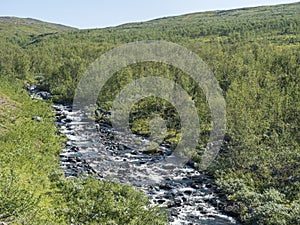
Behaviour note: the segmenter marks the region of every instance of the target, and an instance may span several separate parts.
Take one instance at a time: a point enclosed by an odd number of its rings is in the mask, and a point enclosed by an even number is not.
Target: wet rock
[[[189,201],[188,200],[186,197],[182,197],[182,201],[185,202]]]
[[[237,217],[239,214],[240,209],[238,205],[233,204],[231,205],[227,205],[224,210],[225,211],[227,215],[235,217]]]
[[[43,100],[49,100],[51,98],[51,94],[49,92],[43,91],[39,91],[41,92],[37,92],[37,96],[41,97]]]
[[[79,112],[72,112],[71,107],[59,106],[55,106],[56,116],[61,133],[66,134],[69,139],[66,146],[60,156],[61,166],[64,169],[66,177],[77,177],[84,174],[96,174],[101,179],[112,179],[124,183],[131,183],[137,189],[144,191],[149,196],[151,203],[165,206],[169,213],[169,220],[171,224],[206,224],[207,217],[222,214],[217,210],[222,210],[226,208],[226,204],[221,203],[215,193],[216,186],[213,183],[213,179],[203,172],[199,172],[193,168],[193,162],[191,162],[184,168],[178,168],[176,164],[168,162],[165,160],[171,153],[167,144],[162,144],[158,147],[160,154],[145,154],[137,143],[137,139],[143,143],[148,143],[145,138],[118,135],[116,139],[116,131],[110,127],[109,122],[101,122],[97,126],[82,122],[87,121],[85,113]],[[230,219],[223,215],[217,218],[224,225],[234,224]]]
[[[155,201],[159,204],[161,204],[165,203],[165,199],[159,199]]]
[[[169,184],[160,184],[159,187],[160,189],[165,190],[171,190],[173,187]]]
[[[71,123],[72,121],[72,119],[68,118],[61,120],[65,123]]]
[[[193,192],[193,190],[186,190],[185,189],[184,194],[189,195],[191,195]]]
[[[33,92],[37,89],[37,85],[35,84],[30,84],[32,85],[28,84],[26,89],[28,90],[26,91]]]
[[[205,185],[207,189],[208,188],[212,188],[212,184],[210,183],[209,183]]]
[[[173,216],[177,217],[179,214],[180,213],[175,210],[172,210],[171,212],[171,216]]]
[[[174,200],[174,206],[178,207],[181,206],[182,201],[180,200],[182,199],[177,198],[175,199]]]
[[[195,189],[199,189],[199,185],[195,183],[193,183],[192,182],[191,187]]]

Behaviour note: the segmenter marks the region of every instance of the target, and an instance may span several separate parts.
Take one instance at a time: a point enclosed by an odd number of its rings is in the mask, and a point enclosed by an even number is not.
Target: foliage
[[[135,191],[128,185],[123,185],[116,183],[100,181],[95,183],[96,178],[90,177],[82,179],[78,180],[71,179],[67,180],[64,179],[56,181],[56,185],[59,189],[58,193],[63,197],[58,199],[61,203],[57,213],[61,214],[69,220],[77,224],[83,223],[94,224],[165,224],[164,215],[163,211],[161,211],[156,207],[149,205],[149,200],[140,192]]]
[[[89,64],[111,48],[130,42],[142,40],[165,40],[180,44],[199,55],[209,66],[214,73],[223,91],[227,109],[227,132],[221,153],[210,169],[230,200],[239,205],[241,220],[249,224],[299,224],[300,174],[300,136],[299,132],[300,116],[300,16],[300,2],[288,5],[268,6],[246,9],[189,14],[177,17],[169,17],[142,23],[133,23],[111,28],[88,30],[61,29],[56,26],[44,32],[41,25],[19,23],[15,27],[0,20],[1,33],[0,38],[0,78],[13,83],[39,82],[41,89],[50,90],[56,102],[71,102],[76,86]],[[51,183],[45,174],[57,167],[58,162],[54,155],[58,153],[61,146],[52,124],[52,115],[45,112],[46,105],[39,103],[22,103],[23,95],[17,87],[5,91],[11,96],[5,100],[7,107],[2,107],[0,116],[1,146],[5,146],[0,154],[1,164],[10,165],[2,168],[4,172],[2,185],[11,182],[11,193],[16,193],[20,199],[32,199],[17,212],[9,211],[11,216],[17,217],[23,213],[25,208],[35,210],[34,204],[49,205],[54,194],[47,196],[45,191]],[[108,111],[120,89],[135,79],[151,75],[167,78],[179,83],[195,102],[199,114],[201,138],[194,159],[200,161],[201,155],[209,137],[211,126],[211,116],[202,91],[189,76],[178,69],[162,63],[147,62],[131,65],[117,72],[106,84],[99,96],[98,106]],[[157,98],[147,98],[136,103],[131,110],[130,125],[134,132],[144,135],[149,135],[149,122],[155,114],[161,116],[166,123],[167,131],[164,140],[174,148],[180,139],[180,119],[174,107],[164,100]],[[76,203],[67,206],[66,212],[61,208],[55,212],[47,207],[41,207],[43,215],[55,215],[63,222],[71,218],[76,210],[82,210],[80,218],[74,217],[78,221],[88,219],[92,210],[92,202],[97,198],[86,196],[91,211],[86,213],[80,201],[70,197]],[[75,188],[92,185],[89,180],[67,181],[61,185],[81,198],[86,192]],[[42,124],[31,121],[31,116],[40,116],[44,119]],[[8,168],[19,168],[14,171],[14,179],[10,180],[11,172]],[[32,181],[39,186],[28,184],[34,173],[38,175]],[[104,113],[99,121],[110,122]],[[121,205],[116,215],[125,213]],[[128,188],[115,185],[115,191]],[[63,191],[61,201],[67,197]],[[18,203],[11,200],[12,207]],[[2,89],[8,83],[3,82]],[[24,159],[34,163],[25,163]],[[44,196],[47,200],[39,197]]]
[[[148,199],[140,192],[136,191],[131,187],[116,183],[99,181],[96,177],[69,179],[64,178],[63,174],[59,167],[59,153],[66,140],[58,134],[54,124],[54,116],[49,103],[31,99],[18,82],[13,84],[1,79],[0,88],[0,121],[1,125],[0,142],[1,149],[0,156],[0,222],[9,222],[13,224],[68,224],[75,220],[77,225],[85,223],[93,224],[165,224],[165,215],[159,208],[150,206]],[[41,122],[31,119],[38,116],[42,117]]]

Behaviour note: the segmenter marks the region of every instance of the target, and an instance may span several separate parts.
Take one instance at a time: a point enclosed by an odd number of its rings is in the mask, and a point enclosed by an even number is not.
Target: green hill
[[[50,23],[45,22],[34,19],[28,18],[6,17],[0,17],[0,38],[3,38],[10,42],[23,46],[29,43],[29,42],[33,42],[39,38],[52,34],[77,30],[76,28],[68,27],[63,25]]]
[[[185,33],[190,37],[194,37],[206,35],[226,35],[226,33],[247,31],[248,32],[255,30],[261,33],[264,31],[270,31],[270,27],[274,31],[283,29],[284,26],[278,26],[285,22],[299,24],[299,3],[294,3],[294,4],[249,8],[245,8],[221,11],[216,11],[197,13],[189,14],[180,16],[168,17],[157,19],[143,23],[132,23],[119,26],[117,29],[135,29],[148,27],[155,30],[166,29],[185,29],[191,32]]]
[[[66,26],[58,24],[50,23],[30,18],[7,17],[6,17],[0,17],[0,20],[1,28],[4,29],[5,25],[10,25],[10,28],[17,27],[21,30],[31,29],[33,30],[28,30],[28,33],[34,33],[34,32],[38,33],[42,33],[59,32],[75,30],[76,28]]]
[[[30,19],[6,18],[0,19],[0,81],[22,86],[28,83],[39,83],[40,88],[50,91],[54,96],[54,101],[68,103],[72,101],[75,88],[89,65],[101,55],[114,47],[130,42],[142,40],[164,40],[177,43],[198,54],[208,65],[215,75],[221,87],[226,101],[227,119],[227,129],[225,139],[219,155],[208,171],[214,175],[223,193],[236,207],[235,214],[246,224],[299,224],[300,205],[300,73],[300,2],[291,4],[198,13],[163,18],[141,23],[132,23],[110,28],[81,30],[42,22]],[[133,80],[152,74],[174,80],[194,99],[198,112],[201,136],[198,146],[192,157],[197,164],[200,160],[211,130],[211,117],[207,103],[202,91],[189,76],[177,68],[161,63],[148,62],[131,65],[117,72],[108,82],[99,95],[98,106],[109,111],[115,97],[122,88]],[[180,120],[174,107],[164,100],[157,98],[148,98],[140,101],[133,107],[130,121],[131,131],[143,135],[149,135],[149,119],[154,113],[168,119],[167,134],[164,140],[174,148],[180,139]],[[5,116],[7,112],[0,108],[2,117],[0,131],[7,129],[10,120]],[[98,121],[107,119],[99,115]],[[17,90],[7,91],[12,95]],[[8,104],[13,102],[3,98]],[[21,213],[16,216],[25,216]]]

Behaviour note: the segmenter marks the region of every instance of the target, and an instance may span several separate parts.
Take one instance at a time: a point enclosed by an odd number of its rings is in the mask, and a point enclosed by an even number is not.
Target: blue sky
[[[79,28],[90,28],[114,26],[129,22],[139,22],[166,16],[178,15],[195,12],[214,10],[219,10],[262,5],[272,5],[277,4],[297,2],[297,0],[234,0],[230,1],[218,0],[211,1],[205,0],[130,0],[123,1],[119,0],[108,0],[104,1],[98,0],[51,0],[47,1],[35,0],[8,0],[0,4],[0,16],[8,16],[27,17],[39,19],[45,21],[63,24]]]

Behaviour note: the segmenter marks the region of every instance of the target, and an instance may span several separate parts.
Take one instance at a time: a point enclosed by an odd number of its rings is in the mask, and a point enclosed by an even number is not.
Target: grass
[[[129,186],[124,186],[117,183],[98,181],[96,177],[67,179],[63,177],[63,172],[59,168],[59,154],[66,139],[58,133],[54,125],[53,112],[49,103],[31,99],[18,85],[12,85],[7,82],[0,82],[0,119],[1,123],[0,144],[1,148],[0,155],[0,223],[17,224],[68,224],[72,221],[77,224],[165,224],[165,215],[159,208],[151,207],[147,198],[140,192],[134,190]],[[42,117],[42,121],[31,120],[36,116]]]

